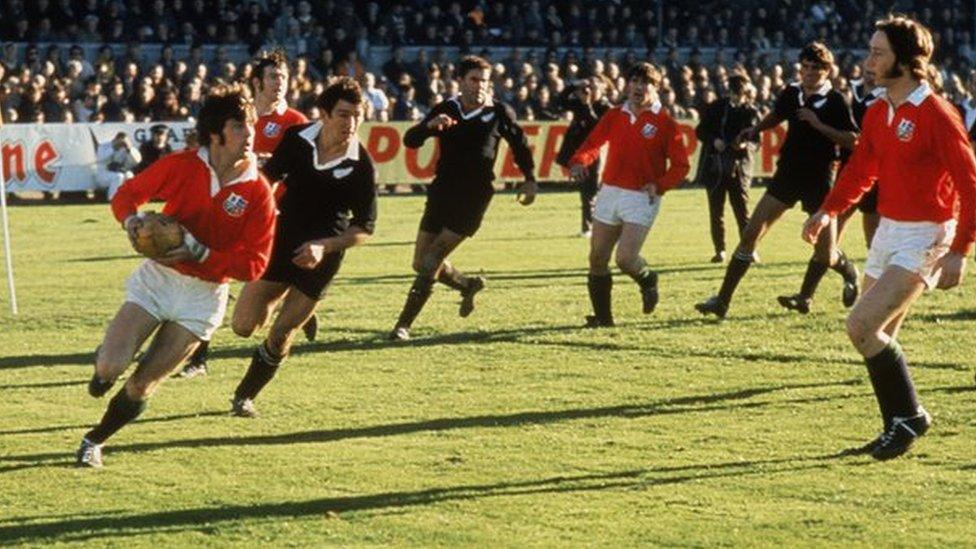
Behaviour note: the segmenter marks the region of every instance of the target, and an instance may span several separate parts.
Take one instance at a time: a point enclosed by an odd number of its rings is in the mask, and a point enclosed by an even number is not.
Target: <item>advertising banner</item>
[[[0,130],[0,157],[8,191],[84,191],[95,189],[96,151],[98,145],[112,140],[120,132],[126,133],[137,147],[151,138],[149,128],[157,123],[116,123],[96,124],[76,123],[72,124],[23,124],[5,125]],[[437,139],[430,139],[419,149],[408,149],[403,145],[402,137],[412,122],[369,123],[361,125],[359,137],[377,165],[380,184],[427,183],[433,178],[438,152]],[[555,159],[567,127],[565,122],[526,122],[521,123],[535,160],[537,179],[541,181],[568,181],[568,171],[557,164]],[[756,177],[771,177],[785,130],[782,126],[763,133],[754,171]],[[507,144],[502,140],[495,171],[498,181],[516,181],[522,178]],[[699,144],[694,132],[694,121],[680,120],[679,124],[686,147],[692,158],[691,178],[696,172]],[[190,122],[162,123],[170,130],[170,142],[175,151],[184,148],[186,135],[193,129]]]

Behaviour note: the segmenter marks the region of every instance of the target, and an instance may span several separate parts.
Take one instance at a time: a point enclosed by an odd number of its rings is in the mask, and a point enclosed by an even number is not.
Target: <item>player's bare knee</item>
[[[618,249],[616,257],[616,263],[620,270],[628,274],[635,274],[639,271],[640,259],[639,254],[627,252],[622,252]]]
[[[126,381],[124,388],[128,397],[132,400],[146,400],[152,395],[158,382],[138,375],[134,375]]]
[[[610,258],[609,254],[599,253],[595,251],[591,251],[589,255],[589,261],[590,271],[595,274],[602,274],[608,270],[608,267]]]
[[[273,328],[269,331],[266,343],[268,349],[273,353],[282,357],[288,354],[294,334],[294,329]]]
[[[240,318],[236,316],[232,319],[232,329],[235,334],[243,338],[248,338],[252,336],[259,327],[255,319],[251,318]]]
[[[95,365],[95,370],[101,379],[105,380],[114,379],[118,374],[126,369],[131,362],[132,357],[123,357],[116,354],[112,354],[108,353],[101,348],[96,356]]]
[[[859,349],[878,331],[872,327],[869,322],[855,311],[848,316],[846,322],[847,334],[852,343]]]

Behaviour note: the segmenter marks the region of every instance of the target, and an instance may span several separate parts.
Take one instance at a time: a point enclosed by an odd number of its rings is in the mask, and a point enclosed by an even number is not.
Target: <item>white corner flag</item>
[[[4,241],[4,252],[6,263],[6,269],[11,310],[13,316],[18,314],[11,250],[7,206],[6,187],[3,170],[3,163],[2,154],[0,154],[0,217],[2,217],[2,226]],[[2,113],[0,113],[0,131],[3,126]]]

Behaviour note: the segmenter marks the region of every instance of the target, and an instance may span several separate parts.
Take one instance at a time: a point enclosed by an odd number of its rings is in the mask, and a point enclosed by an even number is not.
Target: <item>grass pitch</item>
[[[810,316],[780,310],[774,297],[797,290],[811,250],[798,239],[802,213],[788,214],[760,247],[763,262],[748,274],[724,324],[700,317],[691,306],[716,291],[725,269],[706,262],[711,255],[703,190],[670,192],[643,252],[661,275],[662,300],[654,315],[640,315],[637,286],[618,274],[615,289],[616,328],[592,332],[578,328],[589,310],[585,282],[587,241],[578,237],[578,198],[572,194],[543,194],[532,208],[518,207],[510,194],[497,195],[481,232],[455,254],[455,265],[489,280],[473,316],[457,318],[458,295],[440,286],[415,325],[415,340],[406,345],[385,342],[409,286],[412,244],[424,199],[417,197],[382,197],[377,234],[366,246],[352,251],[320,309],[323,329],[318,343],[301,343],[257,402],[263,417],[254,421],[228,417],[229,398],[257,341],[238,340],[226,327],[216,334],[208,378],[165,383],[142,418],[108,441],[105,470],[76,470],[71,456],[83,432],[101,416],[106,402],[86,395],[93,351],[123,296],[123,281],[138,263],[106,206],[36,206],[10,210],[21,315],[13,319],[0,301],[0,543],[41,545],[76,541],[117,546],[175,546],[235,544],[453,546],[577,545],[972,545],[976,540],[976,429],[973,385],[976,279],[971,272],[963,289],[926,294],[914,309],[901,338],[934,428],[907,457],[885,464],[837,453],[868,440],[881,427],[864,368],[845,336],[839,277],[828,273]],[[857,222],[844,239],[850,256],[862,264],[866,252]]]

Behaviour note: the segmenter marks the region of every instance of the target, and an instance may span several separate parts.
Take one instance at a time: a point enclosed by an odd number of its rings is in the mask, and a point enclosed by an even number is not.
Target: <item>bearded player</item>
[[[858,352],[863,355],[881,414],[883,433],[860,449],[881,461],[903,455],[930,427],[931,417],[921,405],[909,372],[907,358],[898,342],[898,334],[912,304],[925,289],[954,287],[962,283],[966,262],[976,240],[976,164],[962,120],[953,105],[933,91],[927,79],[934,47],[931,33],[921,24],[907,17],[895,16],[876,22],[866,66],[878,85],[886,88],[885,99],[870,106],[865,115],[860,137],[848,164],[821,207],[806,222],[802,236],[809,242],[815,241],[833,219],[856,203],[877,181],[879,222],[864,269],[864,293],[847,318],[847,333]]]
[[[202,147],[166,156],[122,186],[112,201],[113,213],[133,241],[142,222],[136,208],[152,200],[164,201],[163,213],[175,219],[184,228],[183,244],[155,260],[145,260],[127,280],[125,301],[111,323],[97,352],[94,374],[88,388],[93,397],[103,396],[132,362],[134,354],[154,332],[154,340],[121,390],[112,398],[101,421],[85,435],[75,457],[79,466],[102,467],[102,446],[106,440],[145,411],[146,402],[165,377],[193,352],[201,341],[207,341],[221,323],[226,310],[229,279],[252,281],[264,272],[271,253],[275,221],[274,199],[267,183],[258,172],[258,162],[252,151],[254,108],[246,89],[238,85],[215,88],[204,102],[195,127]]]

